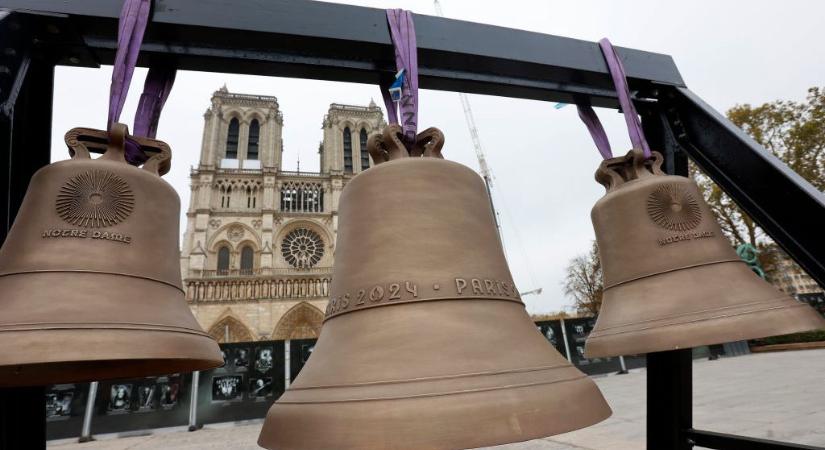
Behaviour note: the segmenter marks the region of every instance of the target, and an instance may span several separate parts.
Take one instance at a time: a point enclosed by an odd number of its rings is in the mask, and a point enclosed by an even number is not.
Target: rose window
[[[282,255],[289,264],[296,268],[310,268],[315,266],[323,256],[324,252],[324,246],[323,241],[317,233],[311,230],[304,228],[298,228],[287,234],[282,243]]]

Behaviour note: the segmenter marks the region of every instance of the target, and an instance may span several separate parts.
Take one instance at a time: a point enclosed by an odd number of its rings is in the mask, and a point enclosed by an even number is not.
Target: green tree
[[[825,190],[825,88],[813,87],[808,90],[806,100],[801,102],[779,100],[755,106],[749,104],[737,105],[727,111],[727,117],[755,140],[819,190]],[[760,227],[745,213],[708,177],[699,170],[692,171],[709,205],[716,215],[723,231],[735,245],[748,243],[760,250],[774,247],[773,243]],[[776,251],[764,251],[759,256],[764,267],[771,266]]]
[[[566,274],[562,284],[564,293],[573,299],[575,308],[579,314],[597,315],[601,307],[603,292],[602,268],[599,256],[597,243],[593,241],[591,249],[588,253],[580,255],[572,259],[566,268]]]

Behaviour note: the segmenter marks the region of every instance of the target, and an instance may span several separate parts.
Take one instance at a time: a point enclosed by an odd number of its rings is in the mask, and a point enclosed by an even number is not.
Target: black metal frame
[[[139,65],[170,64],[179,69],[293,77],[376,84],[394,72],[393,52],[383,10],[302,0],[270,0],[256,3],[256,8],[239,8],[231,0],[155,0],[153,16],[142,47]],[[687,175],[687,155],[696,162],[820,284],[825,284],[825,243],[816,227],[825,221],[825,197],[687,89],[671,56],[618,48],[650,142],[665,153],[667,172]],[[0,179],[0,216],[3,220],[0,237],[4,239],[34,170],[48,163],[54,66],[59,64],[92,67],[113,62],[120,0],[0,0],[0,38],[5,51],[0,53]],[[618,107],[604,59],[597,43],[416,14],[421,88],[563,102],[587,101],[595,106]],[[648,354],[648,404],[647,445],[649,449],[689,449],[696,445],[718,449],[808,449],[812,447],[747,438],[692,429],[692,365],[689,350]],[[41,388],[0,391],[0,448],[45,448]],[[25,418],[17,408],[23,403],[31,406]]]

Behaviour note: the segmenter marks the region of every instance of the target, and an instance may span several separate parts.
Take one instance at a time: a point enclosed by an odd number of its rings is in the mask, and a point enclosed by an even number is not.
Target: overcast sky
[[[504,2],[469,0],[441,0],[446,17],[595,41],[608,36],[615,45],[672,54],[688,86],[721,112],[740,102],[756,104],[777,99],[803,100],[807,87],[825,85],[825,54],[821,44],[825,34],[825,2],[820,0],[752,1],[693,0],[688,2],[588,0],[566,1],[511,0]],[[555,311],[571,305],[560,287],[567,261],[586,250],[594,236],[589,217],[591,207],[604,191],[591,177],[599,163],[599,156],[572,106],[556,110],[550,103],[471,94],[470,98],[483,147],[495,176],[494,196],[501,214],[506,251],[515,280],[522,291],[543,287],[542,295],[524,297],[530,313]],[[284,169],[294,169],[300,155],[302,171],[318,171],[318,142],[322,139],[321,120],[331,102],[365,105],[373,98],[381,105],[378,86],[215,73],[180,72],[159,126],[158,138],[172,145],[173,169],[165,178],[178,190],[185,210],[189,200],[189,168],[199,160],[203,120],[212,93],[225,83],[232,92],[277,96],[284,116]],[[67,158],[62,134],[74,126],[105,128],[111,66],[99,69],[57,68],[53,130],[53,161]],[[448,92],[420,91],[419,130],[436,125],[446,134],[445,157],[478,169],[478,165],[457,94]],[[630,147],[620,114],[609,110],[598,110],[617,153]],[[374,0],[341,2],[381,8],[401,7],[417,13],[435,15],[431,0]],[[146,72],[138,68],[121,121],[130,125]]]

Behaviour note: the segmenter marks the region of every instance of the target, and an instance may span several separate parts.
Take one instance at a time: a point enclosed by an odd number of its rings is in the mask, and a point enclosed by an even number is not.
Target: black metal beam
[[[725,450],[823,450],[823,447],[818,447],[806,445],[774,441],[762,439],[732,435],[722,433],[691,429],[685,432],[686,437],[690,440],[692,444],[702,448]]]
[[[668,117],[672,130],[685,152],[807,272],[822,285],[825,285],[825,241],[822,237],[821,223],[825,223],[825,195],[818,190],[689,90],[682,87],[668,87],[660,94],[661,108]]]
[[[377,84],[383,74],[394,73],[394,56],[384,11],[379,9],[302,0],[270,0],[245,3],[243,7],[231,0],[156,0],[152,21],[146,33],[139,63],[145,65],[162,60],[184,70],[214,71],[344,81]],[[576,95],[589,97],[594,105],[615,107],[613,87],[602,55],[596,43],[556,36],[424,15],[415,15],[419,59],[420,87],[425,88],[555,101],[572,102]],[[42,19],[65,33],[51,38],[63,47],[63,63],[86,64],[89,48],[104,65],[113,61],[120,2],[108,0],[65,1],[61,0],[0,0],[0,6],[24,13],[46,12]],[[683,86],[684,82],[670,56],[619,47],[618,52],[634,87],[641,89],[652,83]],[[67,44],[66,32],[78,33],[81,39],[72,39],[74,45]]]

